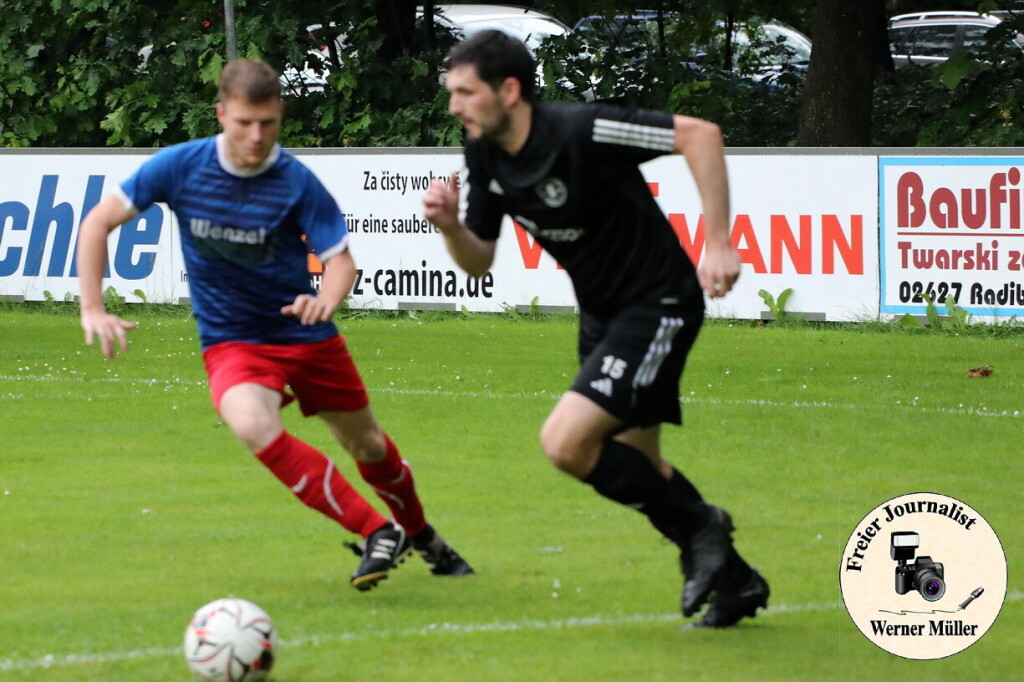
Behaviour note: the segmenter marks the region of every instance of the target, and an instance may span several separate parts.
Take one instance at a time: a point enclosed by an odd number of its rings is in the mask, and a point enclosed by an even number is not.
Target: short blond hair
[[[259,103],[281,98],[281,86],[279,80],[279,74],[268,64],[261,60],[237,59],[228,63],[222,72],[219,84],[219,101],[225,102],[232,98],[239,97],[254,103]]]

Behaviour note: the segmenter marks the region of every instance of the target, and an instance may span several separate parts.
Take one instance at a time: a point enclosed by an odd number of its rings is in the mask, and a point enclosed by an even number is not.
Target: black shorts
[[[600,319],[583,311],[580,318],[579,341],[580,368],[571,389],[587,397],[624,422],[625,427],[646,427],[661,423],[681,424],[682,418],[679,396],[679,383],[687,356],[699,332],[704,316],[703,308],[686,308],[648,304],[631,307],[609,320]]]

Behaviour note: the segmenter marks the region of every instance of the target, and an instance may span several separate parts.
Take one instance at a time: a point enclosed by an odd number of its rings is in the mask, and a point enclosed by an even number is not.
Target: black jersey
[[[492,242],[498,237],[503,216],[507,214],[531,234],[570,274],[581,310],[606,318],[637,302],[704,306],[694,267],[654,198],[638,166],[644,162],[672,152],[675,135],[671,114],[591,104],[533,104],[530,134],[523,148],[514,157],[489,140],[467,140],[465,148],[469,187],[466,225],[481,238]]]

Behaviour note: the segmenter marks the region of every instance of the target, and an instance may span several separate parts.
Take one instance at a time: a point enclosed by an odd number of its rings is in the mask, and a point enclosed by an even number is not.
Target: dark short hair
[[[281,87],[278,73],[270,66],[261,60],[237,59],[228,63],[222,72],[219,84],[219,98],[222,103],[234,97],[241,97],[253,103],[262,103],[272,99],[279,99],[281,95]]]
[[[532,54],[524,43],[519,39],[497,30],[483,30],[451,48],[446,60],[446,68],[451,69],[458,66],[473,66],[479,78],[487,83],[492,89],[497,90],[507,78],[512,77],[520,81],[522,100],[533,103],[536,89],[536,67]]]

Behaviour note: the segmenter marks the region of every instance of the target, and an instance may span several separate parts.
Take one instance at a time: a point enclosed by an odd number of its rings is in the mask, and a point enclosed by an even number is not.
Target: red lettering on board
[[[691,235],[685,214],[668,214],[668,219],[684,250],[694,265],[699,263],[705,240],[705,231],[703,214],[699,216],[696,228]]]
[[[850,275],[863,275],[865,271],[864,254],[863,215],[851,215],[846,227],[837,215],[827,214],[819,216],[801,215],[797,217],[797,227],[795,232],[789,217],[782,215],[769,215],[768,236],[768,255],[770,266],[766,263],[765,254],[750,216],[746,214],[739,214],[734,217],[731,233],[731,241],[739,254],[742,262],[748,265],[757,273],[779,274],[790,271],[800,274],[814,274],[815,256],[820,256],[821,274],[836,274],[837,261],[841,261],[843,269]],[[703,215],[699,216],[694,228],[684,214],[668,214],[668,219],[684,250],[694,263],[698,265],[706,240],[706,232]]]
[[[837,215],[822,215],[822,274],[835,274],[835,254],[839,254],[848,273],[852,275],[864,275],[863,226],[863,215],[850,215],[850,238],[848,242],[843,227]]]
[[[920,228],[927,222],[940,229],[955,229],[963,226],[971,230],[989,229],[998,230],[1004,228],[1004,212],[1007,219],[1005,227],[1014,230],[1021,230],[1021,210],[1024,203],[1024,188],[1020,187],[1021,173],[1019,167],[1011,167],[1004,172],[991,173],[984,187],[928,187],[918,172],[906,172],[900,175],[896,182],[896,225],[897,229]]]
[[[811,274],[811,250],[812,244],[810,215],[799,215],[799,240],[795,237],[786,216],[780,215],[772,215],[770,219],[770,250],[771,268],[773,273],[782,272],[782,251],[785,250],[794,266],[797,274]]]
[[[513,220],[513,224],[524,266],[527,269],[538,269],[543,248],[540,243],[531,237],[526,229],[522,227],[519,223]],[[557,269],[564,269],[561,264],[557,264]]]
[[[731,239],[733,245],[737,250],[743,263],[750,264],[756,273],[763,273],[767,272],[763,256],[749,215],[740,214],[735,217],[732,228]]]

